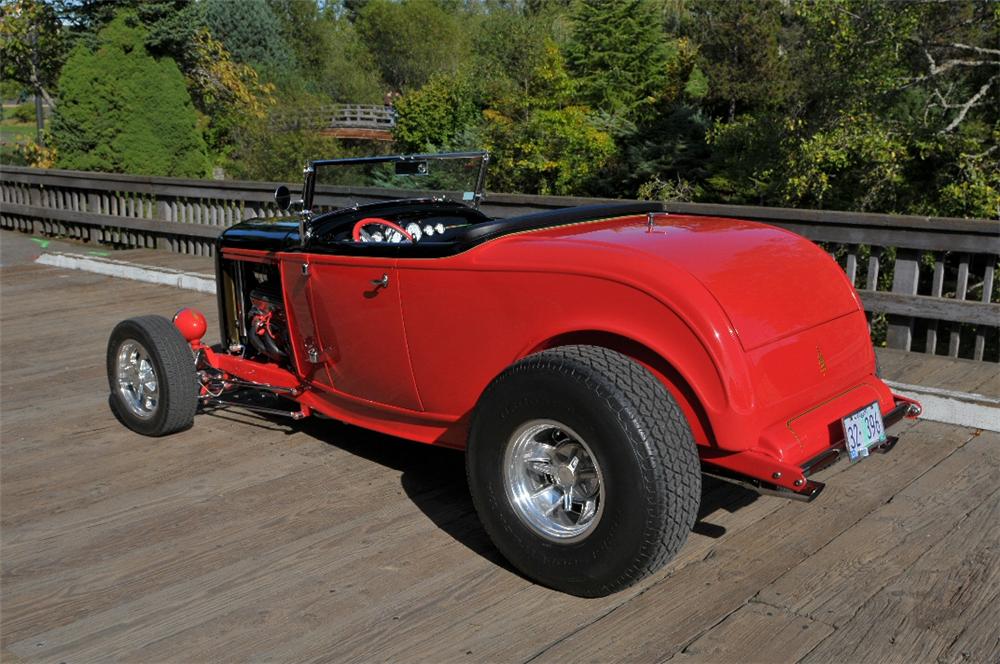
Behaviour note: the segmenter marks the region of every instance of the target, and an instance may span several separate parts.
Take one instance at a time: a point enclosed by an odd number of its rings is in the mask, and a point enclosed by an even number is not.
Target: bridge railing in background
[[[708,204],[666,203],[670,213],[736,217],[779,225],[819,243],[837,260],[858,289],[867,310],[872,314],[873,334],[892,348],[997,362],[1000,344],[1000,299],[996,273],[1000,256],[1000,221],[925,217]],[[198,255],[213,255],[215,239],[222,228],[247,218],[279,216],[271,194],[278,183],[194,180],[6,167],[0,173],[0,227],[28,232],[65,236],[118,247],[145,247]],[[482,209],[491,216],[506,217],[529,212],[599,202],[603,199],[490,194]],[[327,209],[415,195],[420,192],[320,186],[315,201],[318,207]],[[748,288],[755,275],[747,275]]]
[[[272,116],[271,122],[274,129],[286,130],[293,129],[308,129],[315,130],[349,128],[391,131],[395,125],[395,111],[390,107],[381,105],[335,104],[300,112],[279,113]]]

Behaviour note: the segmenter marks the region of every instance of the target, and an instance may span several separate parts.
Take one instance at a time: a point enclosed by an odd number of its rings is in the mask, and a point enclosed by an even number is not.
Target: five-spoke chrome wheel
[[[144,419],[151,417],[156,411],[159,399],[158,380],[151,356],[145,347],[135,339],[127,339],[120,344],[116,357],[116,373],[119,393],[124,403],[133,414]]]
[[[570,428],[554,420],[532,420],[517,428],[509,439],[505,452],[504,477],[507,495],[515,512],[525,524],[538,534],[552,541],[567,542],[583,539],[595,528],[601,517],[604,499],[601,470],[593,453],[584,440]]]

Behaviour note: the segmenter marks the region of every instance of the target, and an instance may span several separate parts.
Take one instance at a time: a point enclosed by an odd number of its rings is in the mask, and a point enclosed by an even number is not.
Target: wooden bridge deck
[[[107,407],[103,344],[112,325],[121,318],[149,312],[171,313],[185,303],[213,312],[214,297],[4,259],[0,274],[1,361],[0,366],[0,558],[2,586],[0,658],[4,662],[120,661],[141,662],[289,661],[500,662],[632,661],[983,662],[1000,660],[1000,435],[927,421],[906,426],[896,451],[855,466],[841,463],[824,472],[828,490],[812,505],[753,495],[733,487],[707,483],[700,522],[680,555],[668,568],[633,589],[597,601],[568,597],[534,585],[510,570],[483,535],[468,497],[461,454],[419,446],[329,421],[307,421],[294,426],[235,413],[199,416],[193,429],[160,441],[133,435],[114,420]],[[972,370],[953,362],[954,375]]]

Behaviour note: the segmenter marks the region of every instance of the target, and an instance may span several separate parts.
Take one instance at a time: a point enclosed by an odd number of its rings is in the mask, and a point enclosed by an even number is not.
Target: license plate
[[[842,419],[845,436],[846,449],[852,462],[868,456],[871,447],[887,441],[883,418],[877,401],[860,409]]]

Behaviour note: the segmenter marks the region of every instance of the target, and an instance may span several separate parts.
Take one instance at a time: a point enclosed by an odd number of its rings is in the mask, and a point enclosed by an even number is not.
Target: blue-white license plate
[[[883,419],[880,411],[878,401],[858,410],[842,419],[845,436],[846,449],[852,462],[868,456],[871,447],[886,442],[887,438]]]

